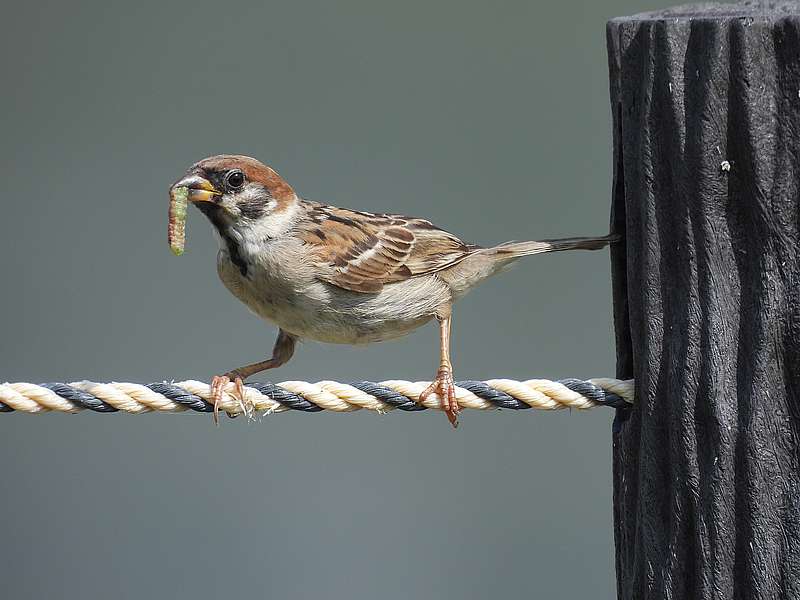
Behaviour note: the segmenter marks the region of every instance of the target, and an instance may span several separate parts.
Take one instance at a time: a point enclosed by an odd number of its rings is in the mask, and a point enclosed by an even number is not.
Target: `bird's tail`
[[[510,260],[528,255],[569,250],[596,250],[601,249],[619,240],[620,236],[616,234],[612,234],[601,237],[584,237],[537,241],[507,242],[495,247],[487,249],[486,252],[497,255],[498,259],[506,254]]]

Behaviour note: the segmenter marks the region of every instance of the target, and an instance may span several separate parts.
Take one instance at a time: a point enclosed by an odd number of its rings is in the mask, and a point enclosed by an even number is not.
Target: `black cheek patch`
[[[237,203],[242,217],[252,220],[256,220],[265,214],[267,211],[268,202],[264,202],[263,200],[248,200]]]

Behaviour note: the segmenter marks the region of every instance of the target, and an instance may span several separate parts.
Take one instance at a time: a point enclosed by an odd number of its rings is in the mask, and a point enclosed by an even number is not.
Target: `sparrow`
[[[255,314],[280,328],[270,358],[240,367],[211,379],[215,423],[224,389],[233,379],[237,396],[244,407],[243,381],[257,373],[281,366],[290,360],[300,339],[340,344],[366,344],[400,337],[435,319],[439,328],[439,365],[434,380],[419,397],[420,403],[436,393],[451,424],[457,427],[459,410],[456,400],[450,349],[452,305],[481,282],[525,256],[572,249],[597,250],[616,240],[614,235],[538,241],[508,242],[488,248],[466,242],[426,220],[394,214],[377,214],[336,207],[303,199],[275,170],[253,158],[240,155],[216,155],[197,162],[170,188],[188,187],[188,200],[208,218],[220,241],[216,270],[224,286]]]

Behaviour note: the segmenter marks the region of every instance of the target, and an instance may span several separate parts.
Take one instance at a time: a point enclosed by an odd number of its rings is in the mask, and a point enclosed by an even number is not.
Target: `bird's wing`
[[[298,234],[304,243],[313,246],[322,263],[328,266],[321,277],[326,282],[354,292],[373,293],[380,291],[385,284],[439,271],[459,262],[476,250],[477,246],[466,244],[453,235],[436,227],[427,221],[398,215],[371,214],[312,203],[308,218],[301,221]]]

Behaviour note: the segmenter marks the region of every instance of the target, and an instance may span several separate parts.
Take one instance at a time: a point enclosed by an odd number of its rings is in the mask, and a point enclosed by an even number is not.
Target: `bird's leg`
[[[218,425],[219,413],[219,406],[222,400],[225,387],[233,380],[235,384],[234,397],[238,399],[243,413],[248,415],[251,411],[245,398],[243,381],[254,374],[283,365],[291,358],[294,352],[297,339],[281,329],[279,333],[270,359],[240,367],[220,376],[213,377],[211,381],[211,395],[214,405],[214,422]]]
[[[423,403],[431,394],[436,393],[440,400],[442,409],[446,414],[449,421],[455,429],[458,425],[458,416],[460,408],[456,400],[452,365],[450,359],[450,346],[451,314],[448,310],[446,315],[437,315],[440,329],[440,365],[435,379],[420,395],[418,402]]]

